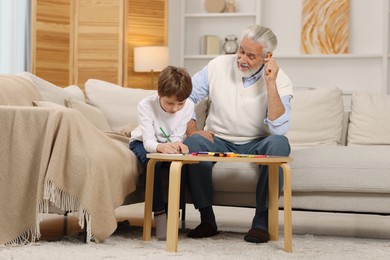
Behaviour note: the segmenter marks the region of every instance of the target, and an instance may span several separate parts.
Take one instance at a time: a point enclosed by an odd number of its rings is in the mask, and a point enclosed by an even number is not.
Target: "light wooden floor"
[[[311,234],[335,236],[359,237],[378,238],[390,238],[390,216],[386,216],[359,214],[324,213],[293,211],[293,234]],[[250,227],[252,219],[254,213],[254,209],[242,208],[220,207],[214,207],[219,230],[246,233]],[[41,224],[41,240],[57,240],[63,237],[64,233],[64,221],[65,217],[57,214],[50,214],[45,216]],[[143,222],[143,216],[144,204],[140,203],[118,208],[116,212],[118,222],[128,220],[132,226],[142,226]],[[186,228],[193,229],[199,222],[199,213],[194,209],[192,205],[188,204],[187,208],[185,225],[182,222],[182,228]],[[68,220],[67,235],[79,237],[78,234],[82,231],[78,225],[77,220],[74,216],[67,216]],[[283,211],[279,211],[279,216],[280,230],[282,233]]]

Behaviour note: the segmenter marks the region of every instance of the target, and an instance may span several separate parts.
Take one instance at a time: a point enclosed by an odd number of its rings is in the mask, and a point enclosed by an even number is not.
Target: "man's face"
[[[238,68],[243,75],[243,77],[247,77],[251,76],[259,70],[263,64],[264,60],[262,56],[262,51],[263,47],[259,44],[247,38],[243,38],[240,45],[239,49],[237,53],[237,64]]]
[[[178,101],[176,96],[172,96],[168,97],[166,96],[162,96],[164,97],[160,97],[160,105],[163,109],[165,111],[172,114],[180,110],[184,107],[186,100],[180,101]]]

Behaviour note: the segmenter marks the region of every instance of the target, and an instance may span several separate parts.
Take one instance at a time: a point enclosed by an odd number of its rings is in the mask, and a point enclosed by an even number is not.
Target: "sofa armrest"
[[[42,97],[39,92],[35,85],[30,81],[22,77],[14,75],[0,75],[0,105],[9,105],[28,106],[32,106],[32,100],[42,100]]]

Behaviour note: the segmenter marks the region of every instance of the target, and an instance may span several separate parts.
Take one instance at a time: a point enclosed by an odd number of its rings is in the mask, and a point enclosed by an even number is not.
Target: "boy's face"
[[[169,113],[174,113],[180,110],[184,107],[186,100],[180,101],[178,101],[176,96],[172,96],[168,97],[169,96],[163,96],[165,97],[160,97],[160,105],[163,109],[165,111]]]

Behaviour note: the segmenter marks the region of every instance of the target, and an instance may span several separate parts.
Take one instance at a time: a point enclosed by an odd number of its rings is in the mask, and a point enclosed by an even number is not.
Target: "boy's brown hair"
[[[185,68],[178,67],[172,66],[168,66],[162,70],[159,76],[158,83],[158,93],[160,97],[168,96],[166,97],[176,96],[178,101],[180,102],[188,98],[192,91],[192,81],[190,76]]]

